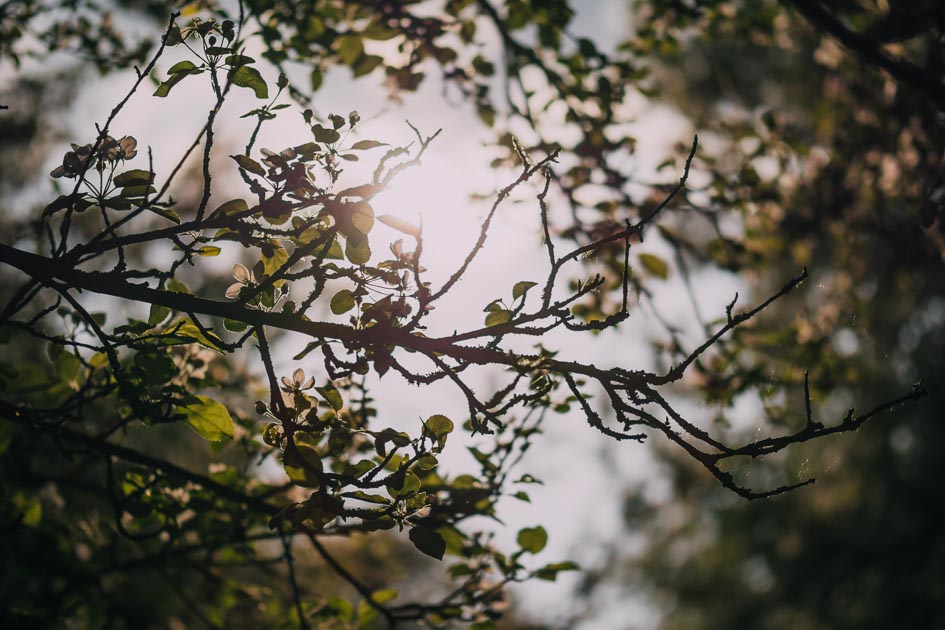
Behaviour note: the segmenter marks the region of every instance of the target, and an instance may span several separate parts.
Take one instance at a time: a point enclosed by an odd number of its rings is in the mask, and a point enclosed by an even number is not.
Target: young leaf
[[[454,430],[454,423],[446,416],[439,414],[435,414],[427,419],[425,423],[425,430],[426,434],[433,437],[437,442],[440,449],[444,448],[448,434]]]
[[[488,327],[500,325],[508,322],[511,320],[512,312],[508,310],[496,310],[488,313],[485,319],[485,325]]]
[[[546,545],[548,536],[546,530],[541,526],[537,526],[533,528],[524,528],[519,531],[517,537],[517,543],[522,549],[533,554],[538,554]]]
[[[338,315],[342,314],[352,309],[356,303],[352,291],[346,289],[342,289],[331,298],[330,305],[331,310],[334,314]]]
[[[536,282],[525,281],[521,281],[516,283],[513,287],[513,300],[516,300],[525,295],[530,288],[536,286]]]

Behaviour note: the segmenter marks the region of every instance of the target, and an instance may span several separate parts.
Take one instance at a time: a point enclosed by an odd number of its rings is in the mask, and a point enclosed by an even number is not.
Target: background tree
[[[806,376],[797,366],[810,365],[809,386],[821,409],[838,409],[915,381],[942,382],[942,187],[945,129],[942,125],[942,11],[938,3],[830,5],[804,2],[765,3],[705,2],[684,11],[669,3],[640,3],[641,27],[655,50],[667,51],[659,72],[680,107],[701,126],[726,130],[718,149],[718,180],[748,183],[734,199],[727,186],[708,208],[736,208],[755,235],[740,252],[709,241],[709,256],[736,268],[750,266],[761,290],[794,264],[810,264],[817,289],[802,301],[787,303],[739,343],[751,343],[750,355],[735,346],[723,364],[730,373],[704,401],[718,405],[720,419],[730,415],[730,384],[755,374],[770,384],[761,390],[765,410],[789,424],[803,421],[784,407],[801,396]],[[660,604],[666,627],[845,627],[933,626],[942,623],[940,505],[934,498],[941,464],[941,392],[933,391],[930,402],[899,412],[895,420],[865,427],[855,439],[792,452],[784,469],[831,470],[816,486],[760,505],[733,501],[715,490],[700,472],[668,452],[664,460],[673,478],[672,498],[654,503],[632,491],[626,510],[628,529],[646,532],[650,543],[643,555],[600,575],[623,571],[628,582]],[[782,474],[762,466],[757,475]]]
[[[715,401],[736,396],[765,381],[733,359],[745,339],[726,340],[807,277],[791,271],[753,307],[737,308],[735,300],[697,342],[666,324],[665,369],[580,363],[542,345],[525,349],[513,339],[546,342],[553,330],[584,336],[619,326],[650,292],[648,280],[678,271],[638,242],[644,239],[727,257],[716,263],[738,267],[732,252],[768,255],[748,221],[744,233],[725,234],[713,210],[685,189],[693,167],[713,178],[709,204],[757,185],[697,156],[697,142],[681,151],[675,184],[651,187],[641,203],[625,170],[635,142],[621,128],[620,106],[632,90],[653,92],[638,61],[649,36],[611,56],[568,30],[573,13],[566,3],[446,2],[434,12],[410,2],[189,4],[187,20],[171,16],[160,42],[132,41],[116,23],[129,14],[103,15],[94,4],[7,2],[1,10],[16,19],[0,49],[14,63],[66,47],[91,59],[102,72],[137,64],[113,111],[52,170],[62,194],[13,224],[14,239],[0,247],[0,260],[11,270],[4,310],[4,520],[13,571],[2,585],[8,611],[20,622],[201,623],[208,625],[362,625],[461,620],[488,627],[506,606],[503,586],[534,577],[552,579],[573,563],[534,563],[548,536],[541,525],[520,530],[514,552],[501,551],[474,517],[496,517],[497,500],[534,480],[512,469],[549,413],[574,407],[602,434],[620,441],[641,441],[645,431],[664,436],[738,494],[751,499],[781,493],[809,481],[790,472],[756,482],[738,462],[762,458],[813,438],[855,429],[878,412],[924,393],[907,387],[867,411],[824,423],[809,414],[800,425],[752,440],[731,442],[724,430],[680,414],[667,393],[694,372]],[[415,90],[433,68],[447,87],[474,101],[481,120],[498,128],[510,182],[492,198],[478,237],[461,266],[435,275],[422,267],[424,236],[419,226],[374,211],[375,196],[422,156],[437,134],[418,129],[412,146],[393,147],[360,136],[360,116],[300,111],[305,142],[275,151],[263,149],[268,121],[291,114],[285,94],[304,108],[331,65],[346,65],[355,77],[383,74],[393,93]],[[510,283],[503,298],[471,297],[485,309],[485,323],[449,333],[431,312],[476,262],[498,208],[512,198],[528,198],[541,221],[547,277]],[[438,413],[399,427],[374,405],[370,388],[388,372],[411,384],[452,383],[468,407],[467,433],[492,436],[470,450],[481,468],[477,476],[451,474],[439,460],[458,423]],[[141,98],[180,98],[183,84],[213,97],[202,128],[165,173],[156,166],[143,137],[112,130],[117,116]],[[451,556],[452,590],[399,597],[394,568],[356,569],[358,546],[336,543],[378,530],[401,531],[426,556]],[[215,134],[229,98],[243,89],[264,104],[250,111],[244,149],[222,165],[214,160]],[[656,230],[656,216],[680,201],[719,237],[687,244],[670,222]],[[224,252],[239,252],[231,282],[212,275],[204,262]],[[308,344],[286,362],[274,352],[280,335],[301,334]],[[190,156],[195,156],[197,195],[174,200]],[[472,375],[483,367],[498,370],[500,385],[479,393]],[[278,484],[263,483],[255,470],[276,461],[285,475]],[[382,256],[376,221],[402,234]],[[226,168],[245,185],[236,196],[219,194]],[[601,275],[568,281],[583,263]],[[476,37],[486,26],[501,45]],[[49,580],[35,580],[35,567],[48,567]],[[326,568],[341,579],[341,586],[324,581]],[[578,132],[562,144],[560,125]],[[157,77],[153,97],[144,93],[150,77]],[[45,344],[48,359],[37,360],[37,343]],[[161,17],[161,4],[143,8]]]

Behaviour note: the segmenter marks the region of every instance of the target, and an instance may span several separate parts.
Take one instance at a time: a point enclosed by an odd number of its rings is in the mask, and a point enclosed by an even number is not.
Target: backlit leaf
[[[231,439],[234,435],[234,425],[231,417],[225,406],[209,397],[197,396],[200,402],[190,405],[178,407],[179,411],[185,416],[186,421],[196,432],[209,441],[219,441]]]
[[[420,228],[407,221],[393,215],[387,214],[376,217],[378,221],[396,230],[414,237],[419,238],[421,233]]]
[[[338,316],[352,309],[356,303],[352,291],[346,289],[342,289],[332,297],[330,304],[331,311]]]
[[[516,283],[513,287],[513,300],[516,300],[521,297],[525,295],[530,288],[536,286],[536,282],[525,281],[521,281]]]
[[[249,88],[253,90],[257,98],[268,98],[268,87],[258,70],[249,66],[241,66],[232,73],[231,77],[232,83],[238,86]]]

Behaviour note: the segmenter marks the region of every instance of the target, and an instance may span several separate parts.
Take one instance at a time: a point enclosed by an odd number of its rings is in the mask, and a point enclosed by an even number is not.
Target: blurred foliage
[[[718,491],[711,479],[671,452],[661,456],[673,483],[670,498],[632,491],[626,503],[627,529],[644,533],[650,544],[638,555],[615,562],[584,585],[592,593],[603,577],[623,572],[629,588],[646,595],[664,615],[666,628],[847,628],[936,627],[945,622],[945,561],[938,484],[942,470],[943,357],[945,353],[945,288],[942,263],[945,256],[945,111],[935,86],[942,87],[945,21],[941,3],[638,2],[638,45],[660,57],[654,75],[667,89],[664,95],[700,126],[719,135],[700,155],[712,177],[701,192],[688,188],[688,199],[712,227],[701,231],[681,222],[672,238],[691,259],[747,272],[762,293],[799,264],[811,267],[813,290],[767,313],[762,325],[735,338],[704,377],[713,385],[702,399],[731,435],[750,436],[732,412],[733,384],[763,381],[760,403],[769,419],[785,426],[803,426],[804,374],[808,369],[814,419],[829,424],[852,404],[881,399],[919,379],[932,386],[932,398],[858,432],[857,438],[794,451],[776,466],[746,461],[738,474],[762,479],[792,474],[820,477],[818,484],[763,503],[741,502]],[[744,247],[730,245],[718,226],[733,218],[745,229]],[[919,72],[922,81],[884,69],[876,53]]]

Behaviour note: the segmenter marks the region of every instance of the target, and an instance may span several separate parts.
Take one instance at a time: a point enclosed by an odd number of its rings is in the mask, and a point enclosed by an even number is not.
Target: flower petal
[[[247,267],[244,265],[238,263],[234,265],[232,273],[234,278],[239,282],[245,284],[249,282],[251,278],[251,274]]]
[[[232,299],[238,299],[240,292],[245,285],[238,282],[230,285],[227,289],[225,293],[225,297]]]
[[[300,385],[304,382],[305,378],[304,372],[301,368],[297,368],[293,373],[293,377],[292,379],[295,385]]]

